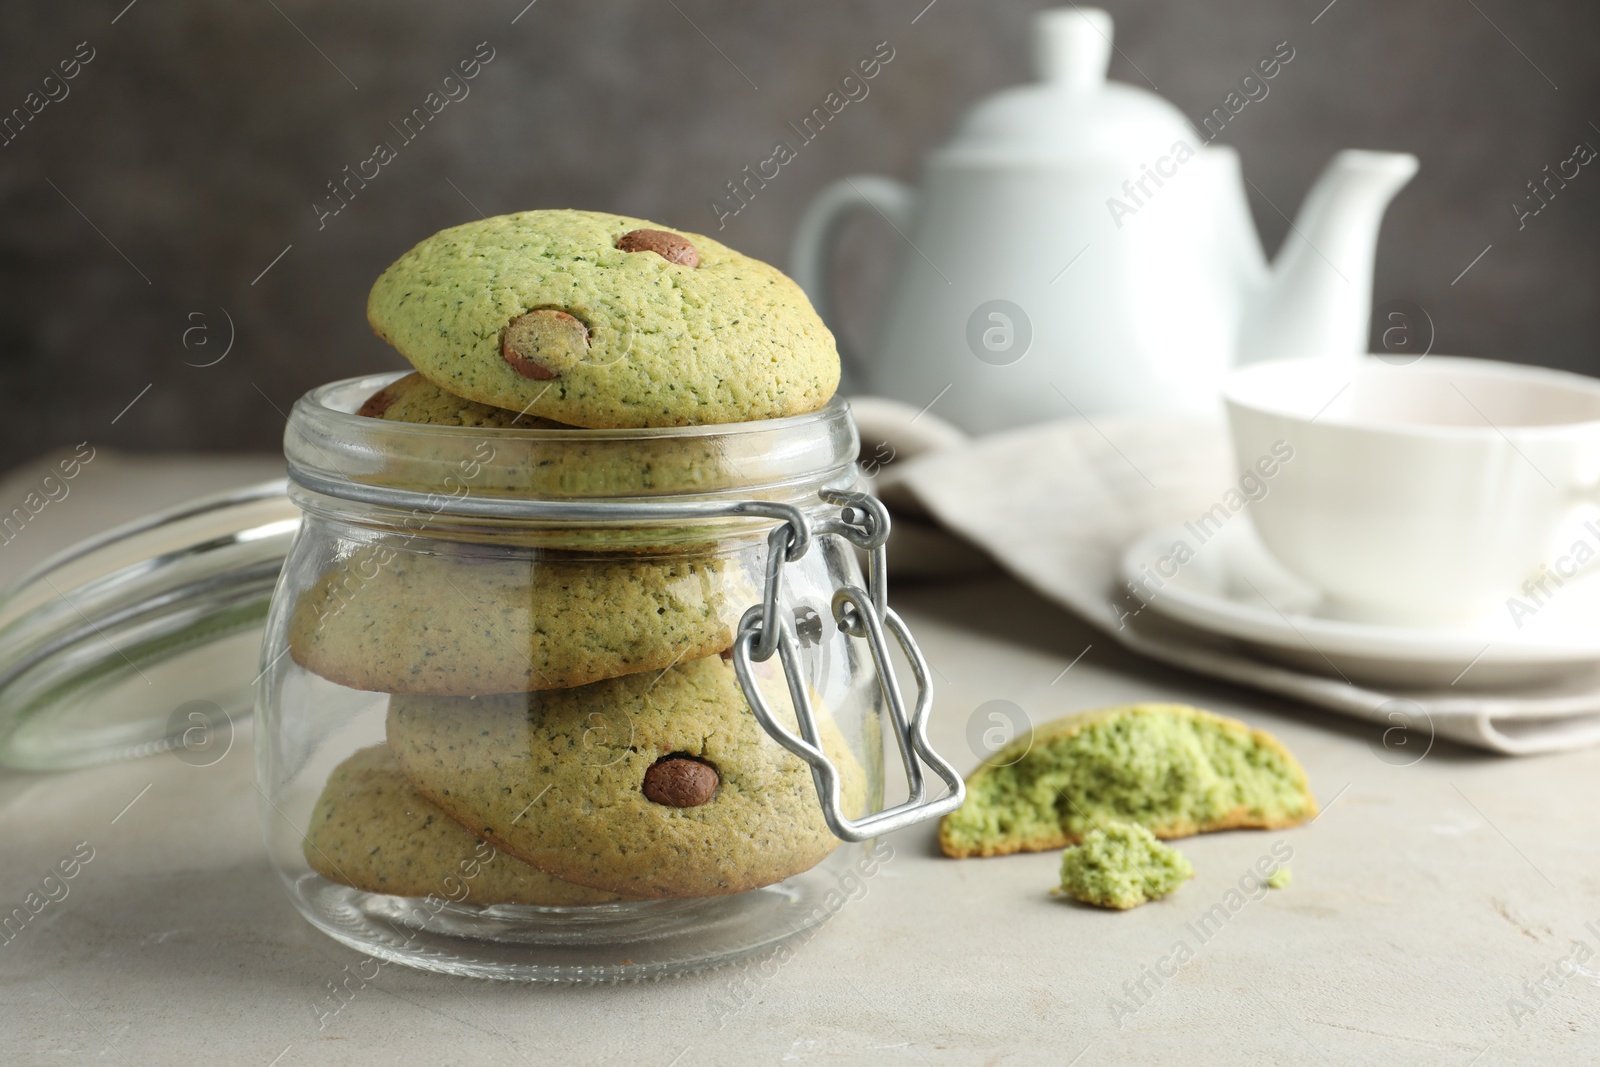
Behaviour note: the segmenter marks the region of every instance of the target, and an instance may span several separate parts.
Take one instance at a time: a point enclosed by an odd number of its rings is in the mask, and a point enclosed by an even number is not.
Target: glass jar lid
[[[258,671],[262,630],[277,577],[300,522],[300,511],[288,500],[286,481],[278,480],[187,503],[107,531],[51,557],[0,595],[0,764],[20,770],[51,770],[78,767],[182,747],[190,758],[210,762],[224,754],[235,724],[250,714]]]

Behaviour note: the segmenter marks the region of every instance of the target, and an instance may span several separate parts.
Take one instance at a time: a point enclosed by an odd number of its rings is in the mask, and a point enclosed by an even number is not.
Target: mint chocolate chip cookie
[[[423,424],[486,428],[569,429],[561,423],[520,412],[478,403],[452,394],[438,387],[419,374],[413,372],[381,388],[365,401],[356,414],[388,420]]]
[[[454,395],[413,372],[375,391],[355,414],[390,422],[475,429],[561,431],[535,434],[424,434],[385,439],[382,471],[365,473],[366,480],[434,492],[442,480],[474,496],[529,495],[543,497],[656,495],[716,487],[738,468],[715,437],[688,434],[671,438],[649,433],[635,435],[573,432],[576,428],[541,417],[479,403]],[[658,543],[703,537],[705,531],[681,528]],[[569,543],[578,537],[569,529],[541,539],[552,544]],[[581,539],[598,543],[606,540],[593,529],[584,531]]]
[[[334,769],[313,811],[302,849],[310,867],[325,878],[368,892],[411,897],[432,896],[461,903],[563,906],[605,903],[623,899],[617,895],[565,883],[496,850],[458,824],[410,785],[387,746],[380,745],[359,750]]]
[[[677,898],[731,894],[771,884],[815,866],[840,844],[822,818],[809,766],[770,739],[749,709],[731,663],[712,657],[654,672],[635,674],[575,689],[458,699],[397,695],[390,700],[387,735],[402,768],[416,788],[475,834],[560,879],[632,897]],[[841,772],[843,809],[852,817],[861,812],[868,791],[865,773],[824,708],[817,707],[825,749]],[[781,679],[767,677],[762,685],[777,715],[789,708]]]
[[[441,543],[437,554],[380,544],[364,546],[323,573],[296,601],[288,630],[289,654],[302,666],[342,686],[380,692],[464,696],[569,687],[712,655],[730,647],[739,617],[757,598],[736,561],[720,557],[529,558],[489,546]]]
[[[834,340],[798,286],[779,271],[702,235],[674,232],[642,219],[576,210],[538,210],[472,222],[437,233],[402,256],[375,283],[368,299],[368,319],[379,336],[399,350],[430,381],[457,396],[482,404],[589,428],[666,427],[769,419],[814,411],[828,402],[838,385],[839,362]]]

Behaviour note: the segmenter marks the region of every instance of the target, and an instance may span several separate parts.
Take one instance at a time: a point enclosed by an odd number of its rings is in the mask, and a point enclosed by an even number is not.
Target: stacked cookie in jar
[[[671,973],[758,951],[826,918],[829,887],[861,860],[857,819],[881,805],[885,709],[905,757],[921,746],[925,701],[904,712],[883,650],[886,619],[904,646],[909,638],[861,579],[854,546],[882,545],[887,517],[852,493],[856,439],[846,406],[833,398],[839,367],[832,339],[799,289],[779,272],[704,237],[665,231],[642,220],[578,211],[532,211],[459,226],[424,241],[382,274],[368,300],[371,325],[417,368],[411,375],[333,383],[297,403],[286,437],[293,494],[307,516],[274,602],[258,740],[269,847],[300,911],[331,935],[377,956],[455,973],[557,980]]]

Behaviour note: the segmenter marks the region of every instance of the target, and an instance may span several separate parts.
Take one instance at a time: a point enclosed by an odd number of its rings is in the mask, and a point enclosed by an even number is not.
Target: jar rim
[[[823,486],[853,482],[859,442],[848,401],[837,395],[817,411],[770,420],[692,426],[612,429],[461,427],[384,420],[354,413],[369,395],[401,375],[393,372],[334,381],[309,391],[292,407],[283,442],[291,480],[303,490],[371,505],[413,506],[419,494],[441,498],[447,513],[452,499],[477,498],[468,513],[484,514],[490,500],[620,502],[659,499],[727,499],[731,497],[788,500],[814,494]]]
[[[579,427],[469,427],[382,420],[356,414],[356,409],[375,391],[413,372],[395,371],[336,380],[310,390],[296,402],[290,416],[291,424],[304,407],[308,417],[312,414],[335,425],[368,430],[374,422],[391,433],[447,438],[476,436],[488,433],[523,439],[580,440],[644,440],[704,436],[792,432],[849,413],[849,401],[837,393],[824,406],[813,411],[772,419],[741,422],[676,426],[598,429]]]

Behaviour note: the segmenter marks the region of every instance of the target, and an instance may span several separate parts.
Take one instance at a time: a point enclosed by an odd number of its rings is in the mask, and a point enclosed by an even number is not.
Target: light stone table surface
[[[939,673],[932,740],[964,770],[975,764],[967,722],[985,701],[1010,700],[1037,721],[1102,704],[1140,700],[1190,701],[1273,731],[1304,762],[1325,811],[1313,825],[1284,832],[1228,832],[1181,841],[1199,876],[1166,900],[1125,913],[1102,912],[1051,898],[1056,853],[957,862],[939,857],[928,825],[892,836],[893,858],[785,965],[755,963],[668,981],[591,987],[550,987],[451,979],[385,966],[369,981],[349,978],[363,958],[316,932],[294,912],[263,854],[247,732],[220,763],[199,769],[168,756],[52,776],[0,772],[0,913],[11,911],[82,841],[94,851],[69,888],[0,949],[0,1064],[203,1062],[283,1067],[318,1064],[624,1063],[634,1067],[761,1063],[981,1064],[1247,1063],[1478,1064],[1600,1062],[1600,814],[1600,750],[1511,762],[1440,744],[1409,766],[1346,721],[1137,662],[1013,582],[993,575],[952,584],[897,587],[893,597]],[[12,543],[0,547],[0,580],[8,580],[53,548],[151,507],[273,473],[275,461],[100,457]],[[1228,892],[1277,841],[1293,849],[1293,885],[1249,899]],[[0,483],[7,509],[39,471],[31,466]],[[1195,923],[1218,904],[1224,916],[1199,935]]]

